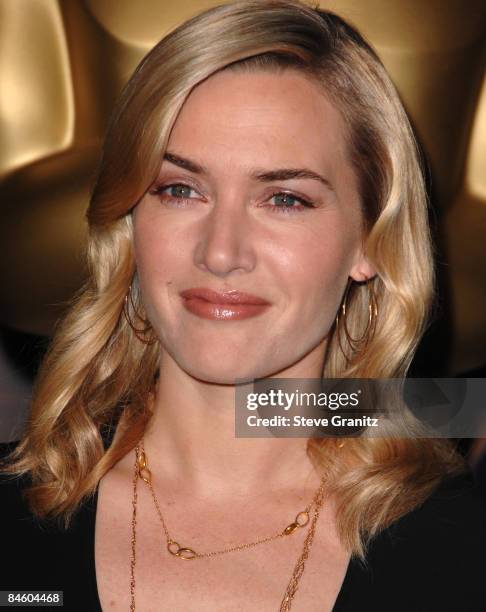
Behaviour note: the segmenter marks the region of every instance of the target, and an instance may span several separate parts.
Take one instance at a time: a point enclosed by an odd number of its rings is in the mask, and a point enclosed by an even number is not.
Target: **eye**
[[[275,204],[271,206],[265,207],[273,212],[286,214],[300,212],[307,208],[315,208],[314,204],[305,198],[289,192],[276,192],[270,196],[270,200],[275,199]],[[195,198],[190,196],[191,192],[197,193],[198,192],[188,185],[183,183],[172,183],[174,184],[160,185],[156,186],[148,193],[158,196],[161,200],[165,200],[179,202],[186,202]]]
[[[161,199],[177,201],[181,201],[183,202],[194,198],[190,196],[191,192],[198,193],[188,185],[181,183],[174,183],[176,184],[160,185],[156,186],[148,192],[152,195],[157,195]]]
[[[308,200],[300,196],[287,192],[275,192],[270,198],[270,200],[275,198],[275,205],[268,208],[273,212],[287,214],[302,211],[307,208],[315,208],[315,206]]]

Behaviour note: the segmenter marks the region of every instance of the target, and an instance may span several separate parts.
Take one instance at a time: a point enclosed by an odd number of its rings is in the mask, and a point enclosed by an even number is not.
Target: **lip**
[[[232,320],[243,319],[259,315],[263,312],[270,306],[269,302],[255,295],[235,290],[219,292],[203,287],[198,287],[183,291],[180,294],[182,298],[184,307],[192,313],[202,318],[217,320]]]
[[[200,287],[196,288],[192,288],[181,292],[180,295],[184,298],[192,299],[193,298],[199,298],[211,303],[223,305],[232,304],[267,305],[269,304],[269,302],[257,296],[247,293],[241,292],[237,290],[231,290],[222,292],[218,292],[204,287]]]

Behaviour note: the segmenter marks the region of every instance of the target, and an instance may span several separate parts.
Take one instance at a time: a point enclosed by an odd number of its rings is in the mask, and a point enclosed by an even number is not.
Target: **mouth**
[[[193,314],[201,318],[216,320],[238,320],[256,316],[266,311],[270,307],[270,302],[252,294],[242,292],[235,290],[219,292],[206,288],[193,288],[180,293],[185,308]]]

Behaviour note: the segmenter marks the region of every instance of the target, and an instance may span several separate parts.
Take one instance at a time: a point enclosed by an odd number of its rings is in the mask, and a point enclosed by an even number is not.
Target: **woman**
[[[233,409],[236,378],[404,377],[425,326],[434,288],[424,186],[412,132],[396,93],[378,58],[356,31],[334,15],[292,0],[232,2],[206,11],[173,30],[146,56],[125,88],[113,116],[88,214],[90,279],[56,334],[39,376],[27,429],[6,463],[3,488],[5,538],[10,535],[12,556],[2,589],[62,589],[68,610],[289,610],[481,610],[486,602],[476,562],[486,534],[481,505],[463,461],[447,441],[434,439],[328,438],[235,438]]]

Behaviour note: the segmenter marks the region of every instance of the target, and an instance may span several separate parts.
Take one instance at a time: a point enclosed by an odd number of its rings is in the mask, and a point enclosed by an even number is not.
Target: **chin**
[[[224,385],[234,385],[237,380],[238,383],[251,382],[255,379],[265,377],[271,375],[267,368],[264,369],[256,364],[251,364],[248,359],[240,360],[234,358],[225,360],[221,358],[213,361],[206,360],[196,363],[192,360],[186,363],[180,364],[183,368],[190,376],[206,383]]]
[[[254,373],[251,369],[245,368],[244,369],[240,366],[222,368],[221,365],[211,368],[206,364],[197,367],[187,368],[186,372],[193,377],[203,382],[222,385],[234,385],[236,381],[243,382],[253,381],[258,375]]]

